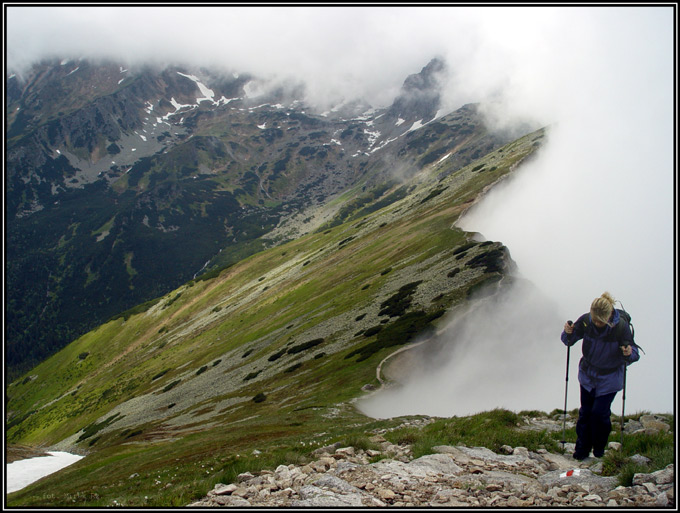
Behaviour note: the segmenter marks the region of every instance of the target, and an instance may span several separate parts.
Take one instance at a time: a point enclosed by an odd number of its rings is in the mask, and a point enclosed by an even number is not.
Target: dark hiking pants
[[[579,418],[576,425],[577,440],[574,457],[580,459],[587,457],[592,449],[595,456],[600,457],[603,455],[611,428],[611,405],[617,392],[597,397],[595,395],[595,390],[589,392],[581,386],[580,388],[581,398],[581,407],[579,410]]]

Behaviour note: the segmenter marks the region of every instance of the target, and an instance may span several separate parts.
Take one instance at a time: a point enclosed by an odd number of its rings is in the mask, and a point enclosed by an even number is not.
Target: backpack
[[[630,329],[632,342],[631,345],[634,346],[646,354],[644,350],[635,342],[635,332],[631,316],[623,307],[623,305],[619,302],[622,308],[618,310],[620,317],[619,323],[616,326],[614,333],[616,340],[620,340],[622,332],[624,329],[626,323]],[[589,328],[589,320],[583,320],[584,328]]]

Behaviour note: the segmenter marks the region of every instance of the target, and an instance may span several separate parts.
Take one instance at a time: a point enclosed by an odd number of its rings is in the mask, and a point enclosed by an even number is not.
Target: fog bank
[[[437,337],[413,349],[414,366],[401,384],[377,393],[359,402],[359,409],[370,416],[381,418],[420,414],[445,417],[467,415],[496,408],[504,408],[516,411],[535,409],[547,411],[563,407],[566,351],[554,332],[560,321],[557,306],[540,293],[531,283],[519,279],[509,286],[504,286],[498,294],[471,303],[462,311],[456,311],[446,323],[446,327]]]

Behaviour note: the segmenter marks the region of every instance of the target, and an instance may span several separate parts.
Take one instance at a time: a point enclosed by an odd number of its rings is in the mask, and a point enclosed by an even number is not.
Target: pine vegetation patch
[[[379,316],[387,315],[391,317],[395,317],[403,315],[410,306],[412,302],[412,297],[417,287],[423,281],[421,280],[404,285],[399,289],[400,290],[380,305],[382,309],[379,313]]]
[[[166,392],[170,390],[176,386],[181,382],[181,378],[170,383],[163,388],[163,392]]]
[[[376,340],[364,346],[351,351],[345,358],[348,359],[354,356],[359,355],[356,361],[360,362],[367,359],[382,349],[394,346],[403,345],[414,340],[417,335],[428,336],[434,329],[433,321],[445,314],[445,310],[442,309],[430,314],[424,311],[418,311],[407,313],[394,322],[384,327],[377,334]]]
[[[155,375],[153,376],[151,381],[154,381],[165,375],[165,374],[171,370],[170,368],[166,368]]]
[[[84,440],[92,436],[102,429],[123,417],[118,418],[121,413],[117,413],[98,423],[94,423],[89,425],[85,428],[83,433],[78,439],[76,443],[82,442]]]
[[[480,254],[474,257],[470,261],[466,262],[468,266],[473,268],[484,267],[485,273],[501,272],[503,268],[505,255],[504,248],[496,248]]]
[[[318,338],[292,347],[287,350],[287,354],[296,354],[316,346],[324,342],[324,338]]]

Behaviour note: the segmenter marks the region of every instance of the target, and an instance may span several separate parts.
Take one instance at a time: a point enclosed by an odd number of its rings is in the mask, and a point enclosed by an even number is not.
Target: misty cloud
[[[562,345],[553,326],[561,324],[557,306],[526,281],[519,279],[511,285],[504,286],[500,294],[478,300],[453,314],[435,340],[429,340],[412,351],[409,374],[400,378],[404,380],[400,386],[387,389],[359,402],[358,407],[368,415],[379,418],[406,415],[424,414],[445,417],[456,415],[462,416],[500,407],[516,411],[535,409],[547,411],[563,407],[564,395],[565,359],[554,358]],[[566,358],[566,348],[559,353]]]

